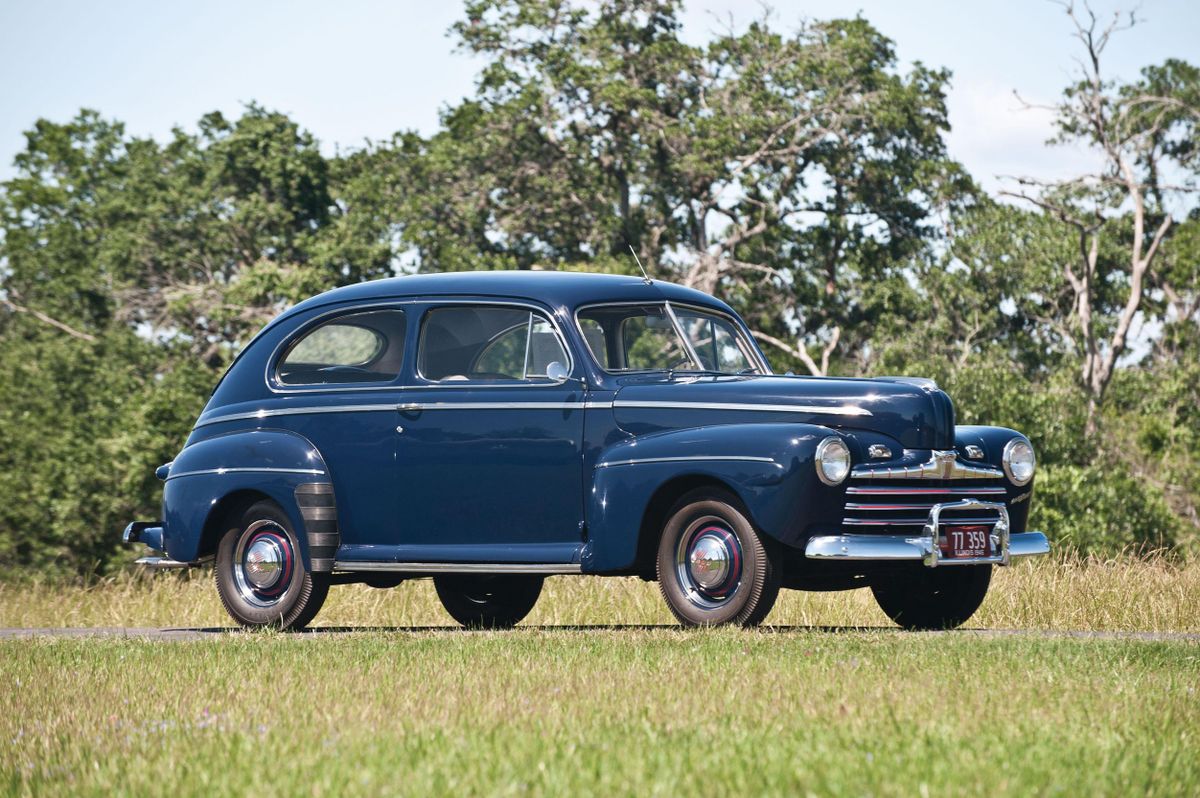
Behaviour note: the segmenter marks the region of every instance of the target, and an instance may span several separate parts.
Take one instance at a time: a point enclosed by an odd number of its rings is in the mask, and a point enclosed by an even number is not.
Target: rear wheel
[[[660,589],[669,608],[681,623],[688,626],[708,626],[726,624],[756,626],[764,620],[776,601],[781,583],[781,557],[778,544],[755,530],[736,498],[726,492],[713,489],[698,489],[683,496],[670,513],[662,534],[657,556],[657,575]]]
[[[536,604],[543,586],[544,576],[517,574],[478,575],[472,574],[451,574],[433,577],[438,596],[447,612],[464,627],[494,629],[512,627],[525,617]]]
[[[879,580],[871,588],[878,604],[888,617],[904,628],[926,630],[955,628],[966,622],[982,604],[989,587],[992,565],[964,565],[933,568],[917,566]]]
[[[307,573],[300,558],[298,541],[286,513],[272,501],[260,501],[248,508],[225,533],[218,544],[214,572],[216,586],[223,605],[232,618],[246,628],[300,629],[304,627],[316,616],[326,597],[329,585],[328,575]]]

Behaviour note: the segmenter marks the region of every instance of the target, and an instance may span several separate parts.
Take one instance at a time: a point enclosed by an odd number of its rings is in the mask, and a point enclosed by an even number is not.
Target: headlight
[[[844,442],[840,438],[831,436],[821,441],[816,450],[816,468],[818,476],[822,482],[828,485],[837,485],[844,481],[850,473],[851,465],[850,453]]]
[[[1019,486],[1027,484],[1034,475],[1036,467],[1036,458],[1032,445],[1023,438],[1014,438],[1007,443],[1002,453],[1002,463],[1005,471],[1010,481]]]

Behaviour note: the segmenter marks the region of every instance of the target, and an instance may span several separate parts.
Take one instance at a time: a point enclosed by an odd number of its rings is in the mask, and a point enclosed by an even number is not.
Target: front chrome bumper
[[[805,556],[813,559],[855,561],[923,561],[932,567],[936,565],[960,565],[988,563],[1006,565],[1012,558],[1042,555],[1049,553],[1050,547],[1046,537],[1041,531],[1010,534],[1007,556],[947,560],[941,557],[935,562],[930,562],[932,553],[936,550],[931,536],[860,535],[856,534],[813,537],[805,547]]]
[[[1046,536],[1040,532],[1010,533],[1010,524],[1006,506],[1001,503],[967,499],[933,505],[920,535],[876,535],[848,534],[812,537],[805,547],[805,557],[813,559],[855,561],[922,561],[926,566],[986,564],[1008,565],[1013,557],[1037,556],[1049,553],[1050,547]],[[982,557],[946,559],[941,556],[940,541],[942,512],[960,510],[988,510],[997,512],[998,517],[990,534],[992,555]]]

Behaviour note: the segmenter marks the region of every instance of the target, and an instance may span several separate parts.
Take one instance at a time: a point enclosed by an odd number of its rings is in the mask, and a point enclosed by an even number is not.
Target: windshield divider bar
[[[664,305],[676,331],[684,345],[686,351],[698,370],[704,371],[705,368],[697,353],[691,343],[688,339],[669,301],[666,301]]]

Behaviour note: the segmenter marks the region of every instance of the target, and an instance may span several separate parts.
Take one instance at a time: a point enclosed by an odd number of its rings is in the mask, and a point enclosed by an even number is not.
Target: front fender
[[[648,435],[614,444],[602,452],[594,465],[587,509],[588,544],[582,563],[584,571],[596,573],[626,571],[635,565],[642,522],[651,504],[678,485],[681,491],[699,482],[720,482],[739,497],[759,530],[787,545],[799,545],[808,535],[812,525],[836,524],[840,514],[840,488],[827,487],[817,478],[814,466],[815,449],[821,440],[838,432],[822,426],[791,423],[766,424],[752,423],[690,428]]]
[[[251,430],[223,434],[188,445],[171,464],[167,473],[163,499],[164,545],[169,556],[176,561],[192,562],[213,553],[215,540],[205,538],[205,531],[215,516],[227,510],[229,501],[256,493],[264,495],[275,501],[289,517],[299,540],[302,559],[306,568],[311,568],[309,537],[314,533],[306,523],[296,499],[296,489],[301,485],[318,483],[328,485],[331,479],[327,466],[317,449],[303,436],[285,430]]]
[[[1009,428],[986,426],[959,425],[956,429],[956,444],[960,451],[964,451],[967,445],[972,444],[981,447],[984,453],[984,458],[982,462],[1003,471],[1002,455],[1004,448],[1012,439],[1026,436]],[[1017,533],[1026,532],[1034,484],[1037,476],[1021,487],[1013,484],[1006,477],[1003,482],[1007,490],[1007,500],[1011,531]]]

